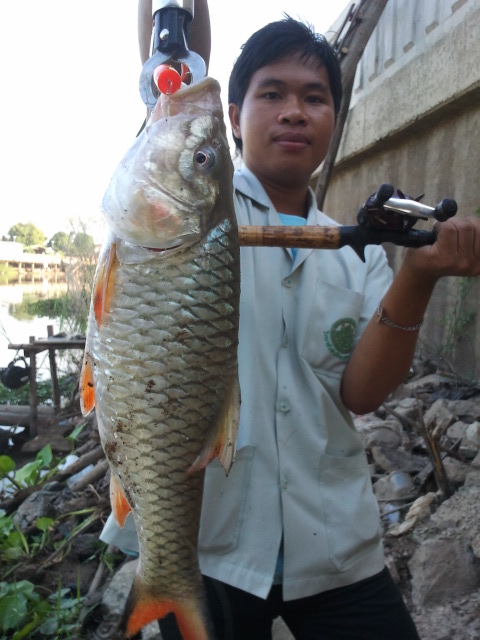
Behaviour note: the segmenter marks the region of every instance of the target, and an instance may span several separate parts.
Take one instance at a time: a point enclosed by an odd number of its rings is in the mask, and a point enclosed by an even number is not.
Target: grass
[[[13,390],[9,389],[0,383],[0,405],[20,406],[29,404],[29,388],[28,384],[19,389]],[[59,377],[59,388],[60,392],[61,406],[70,403],[73,395],[77,388],[78,382],[78,376],[73,373],[67,373]],[[39,405],[51,406],[53,402],[52,399],[52,389],[50,379],[37,381],[37,396]]]

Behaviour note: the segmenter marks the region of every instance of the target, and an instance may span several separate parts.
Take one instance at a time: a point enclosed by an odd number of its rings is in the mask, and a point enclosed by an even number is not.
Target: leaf
[[[88,422],[84,421],[80,423],[79,423],[67,437],[66,435],[66,439],[71,441],[72,445],[74,442],[78,437]]]
[[[1,554],[2,559],[6,562],[13,561],[17,560],[24,555],[24,551],[22,547],[17,546],[15,547],[10,547],[3,550]]]
[[[24,620],[27,612],[27,600],[23,594],[19,593],[20,594],[14,594],[4,597],[0,603],[0,624],[3,631],[6,631],[17,628]]]
[[[0,540],[0,546],[2,558],[5,560],[15,560],[24,555],[25,553],[25,547],[24,545],[25,537],[17,528],[9,533],[4,539]]]
[[[42,466],[41,460],[36,460],[26,464],[22,467],[16,472],[15,477],[18,483],[29,486],[35,485],[39,479]]]
[[[58,620],[54,617],[49,617],[43,623],[38,630],[44,635],[53,635],[57,632],[58,628]]]
[[[0,477],[7,477],[9,473],[15,470],[16,465],[13,459],[6,455],[0,455]]]
[[[61,588],[56,592],[49,595],[48,599],[51,601],[55,602],[59,602],[63,599],[70,595],[71,589],[68,587],[65,588]]]
[[[36,460],[41,462],[43,468],[48,469],[53,459],[53,455],[51,445],[47,444],[44,448],[39,451],[36,456]]]
[[[10,516],[3,515],[1,516],[0,517],[0,534],[2,534],[2,536],[7,536],[14,528],[13,518]]]
[[[40,531],[45,532],[54,524],[55,520],[49,517],[44,516],[37,519],[35,525]]]

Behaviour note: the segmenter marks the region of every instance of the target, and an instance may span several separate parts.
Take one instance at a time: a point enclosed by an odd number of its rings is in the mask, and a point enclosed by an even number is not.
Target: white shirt
[[[290,249],[241,247],[241,292],[239,349],[239,371],[242,400],[236,460],[227,478],[216,460],[207,467],[199,540],[199,560],[202,573],[264,598],[270,592],[282,536],[284,541],[283,594],[286,600],[304,597],[359,581],[382,570],[384,563],[377,503],[372,490],[366,457],[349,412],[340,401],[341,378],[348,356],[393,278],[382,247],[368,246],[364,264],[349,246],[334,251],[299,249],[293,261]],[[235,206],[239,225],[280,225],[281,220],[257,178],[244,167],[234,177]],[[315,207],[313,192],[306,225],[337,225]]]

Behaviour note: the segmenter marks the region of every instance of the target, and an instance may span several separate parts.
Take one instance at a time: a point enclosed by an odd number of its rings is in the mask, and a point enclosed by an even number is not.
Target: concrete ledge
[[[458,107],[463,100],[465,104],[477,100],[480,87],[480,48],[479,44],[480,22],[480,2],[473,1],[466,4],[459,10],[455,20],[446,20],[443,24],[441,34],[436,36],[434,44],[428,47],[428,37],[424,41],[421,52],[399,67],[394,74],[387,73],[380,75],[372,85],[373,89],[364,92],[350,111],[336,162],[341,163],[349,158],[377,145],[385,138],[394,136],[436,112]]]

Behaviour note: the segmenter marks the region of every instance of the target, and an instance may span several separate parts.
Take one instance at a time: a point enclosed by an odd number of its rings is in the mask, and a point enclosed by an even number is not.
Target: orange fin
[[[148,589],[137,575],[128,598],[122,622],[122,628],[124,629],[126,638],[132,638],[146,625],[153,621],[164,617],[170,613],[174,613],[183,640],[210,640],[210,636],[207,630],[205,620],[201,610],[201,602],[192,598],[186,598],[179,602],[153,594]]]
[[[94,365],[91,356],[87,353],[85,353],[80,379],[80,399],[81,411],[84,416],[88,415],[95,405],[94,376]]]
[[[216,422],[216,427],[211,432],[203,449],[189,469],[189,473],[198,471],[206,467],[212,459],[218,457],[227,475],[234,461],[238,428],[240,409],[240,389],[237,376],[235,376],[231,383],[227,392]]]
[[[102,324],[105,314],[110,307],[112,297],[115,271],[118,264],[118,260],[116,254],[116,245],[113,241],[106,245],[101,255],[98,263],[93,295],[93,309],[98,328]]]
[[[80,402],[83,415],[87,415],[95,407],[94,374],[94,361],[90,349],[96,332],[103,321],[105,314],[110,307],[113,292],[114,278],[115,272],[118,262],[116,255],[116,246],[114,241],[110,240],[104,247],[98,263],[91,306],[85,352],[80,379]]]
[[[118,480],[112,472],[110,482],[110,497],[113,514],[117,523],[120,528],[123,528],[127,517],[131,510],[131,507],[125,496]]]

